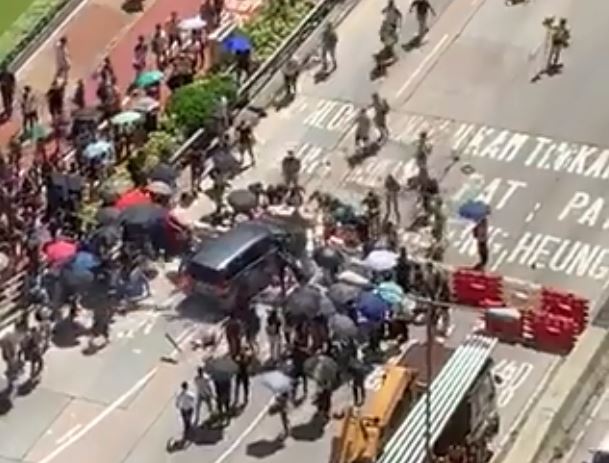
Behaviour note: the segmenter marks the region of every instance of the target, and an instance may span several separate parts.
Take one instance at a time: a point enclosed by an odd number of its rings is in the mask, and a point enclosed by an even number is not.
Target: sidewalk
[[[87,103],[94,103],[95,85],[93,74],[103,58],[109,54],[114,66],[121,91],[125,90],[133,78],[132,51],[138,35],[149,35],[153,32],[155,24],[166,20],[172,11],[177,11],[181,17],[191,16],[197,13],[200,0],[181,0],[177,2],[170,0],[149,0],[144,2],[144,11],[140,13],[127,13],[121,9],[124,0],[85,0],[81,7],[76,10],[64,25],[52,34],[46,42],[32,56],[17,73],[19,87],[26,85],[32,86],[38,97],[41,117],[46,122],[49,118],[46,108],[45,94],[51,82],[55,66],[55,44],[60,36],[67,36],[72,64],[66,95],[66,107],[69,108],[75,82],[79,79],[85,79],[87,90]],[[0,126],[0,147],[6,146],[12,135],[20,131],[21,118],[17,111],[12,120]],[[29,155],[31,147],[27,147],[25,157]],[[18,94],[15,100],[18,106]]]

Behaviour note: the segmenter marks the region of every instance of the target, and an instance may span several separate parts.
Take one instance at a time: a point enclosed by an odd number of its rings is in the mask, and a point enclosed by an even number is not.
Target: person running
[[[382,143],[388,138],[389,134],[387,126],[387,115],[389,111],[389,106],[386,100],[377,93],[373,93],[372,98],[372,107],[374,111],[373,121],[379,133],[378,144]]]
[[[411,4],[409,12],[412,13],[414,10],[418,25],[418,36],[421,40],[428,31],[428,17],[430,12],[436,17],[436,13],[429,1],[430,0],[414,0]]]
[[[176,398],[176,407],[178,410],[182,419],[183,429],[181,442],[186,443],[191,435],[194,411],[195,411],[196,399],[194,395],[190,390],[187,382],[182,382],[180,390]]]
[[[336,54],[336,50],[338,42],[338,36],[332,23],[327,23],[322,34],[322,71],[327,72],[331,72],[336,69],[337,65]],[[328,65],[330,62],[330,68]]]

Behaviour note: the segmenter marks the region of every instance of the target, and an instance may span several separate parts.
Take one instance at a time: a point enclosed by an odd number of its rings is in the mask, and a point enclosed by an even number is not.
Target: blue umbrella
[[[100,266],[101,264],[100,260],[93,254],[89,252],[84,251],[80,251],[74,257],[70,264],[71,269],[77,272],[84,271],[89,271],[94,269]]]
[[[483,219],[490,214],[490,208],[488,204],[482,201],[478,200],[469,200],[464,203],[459,207],[458,212],[459,216],[465,219],[477,222]]]
[[[112,151],[113,147],[111,143],[107,141],[103,140],[99,140],[88,145],[85,149],[83,153],[84,157],[90,160],[94,160],[107,157]]]
[[[223,45],[225,49],[229,52],[233,53],[246,52],[252,50],[252,45],[250,40],[246,37],[242,35],[236,35],[231,35],[223,41]]]
[[[388,303],[386,302],[379,296],[373,292],[365,292],[360,297],[357,304],[357,310],[359,314],[369,321],[374,322],[382,321],[390,307]]]

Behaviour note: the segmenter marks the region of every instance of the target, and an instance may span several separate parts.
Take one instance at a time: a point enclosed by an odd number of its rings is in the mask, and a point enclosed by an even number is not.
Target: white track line
[[[423,60],[398,91],[397,94],[398,97],[402,95],[419,75],[433,58],[440,53],[446,43],[449,39],[449,35],[445,34],[430,52]]]

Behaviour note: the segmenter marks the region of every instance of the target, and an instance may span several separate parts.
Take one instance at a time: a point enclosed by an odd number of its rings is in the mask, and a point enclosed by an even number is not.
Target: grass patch
[[[48,23],[52,18],[67,2],[67,0],[0,0],[0,62],[7,60],[9,61],[26,46],[28,42],[36,36]]]

